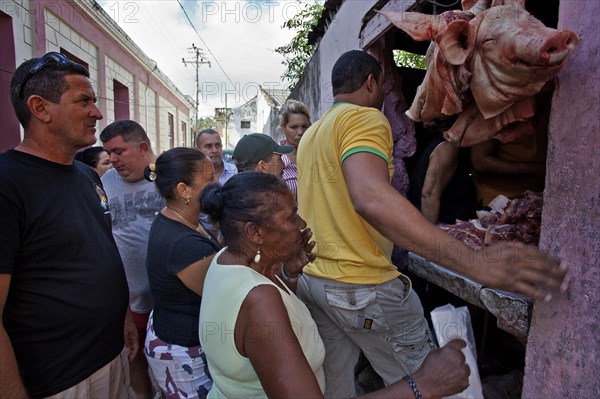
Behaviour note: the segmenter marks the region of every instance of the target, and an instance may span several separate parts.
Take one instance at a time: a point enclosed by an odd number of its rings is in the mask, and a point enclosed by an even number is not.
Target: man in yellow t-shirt
[[[428,222],[408,201],[391,186],[393,142],[389,123],[379,110],[383,103],[383,73],[377,59],[361,51],[350,51],[340,57],[332,69],[334,106],[306,131],[298,148],[298,194],[299,212],[311,228],[317,245],[315,262],[306,266],[298,284],[297,293],[310,310],[325,344],[326,354],[324,365],[326,384],[325,397],[348,397],[354,395],[354,368],[361,349],[387,385],[417,370],[433,346],[420,302],[408,279],[397,271],[390,258],[393,243],[474,279],[486,285],[525,293],[536,298],[549,298],[549,291],[560,287],[566,273],[560,266],[560,260],[530,248],[521,257],[517,251],[525,251],[519,244],[503,243],[491,246],[492,256],[485,251],[476,252]]]
[[[363,87],[367,101],[362,103],[337,101],[305,134],[300,144],[298,156],[298,195],[300,214],[313,229],[318,259],[304,268],[304,275],[298,284],[298,296],[307,303],[326,346],[325,370],[327,383],[325,397],[348,397],[354,395],[354,367],[361,349],[387,385],[417,370],[428,353],[434,347],[419,299],[411,288],[410,281],[399,273],[391,261],[393,243],[357,212],[345,168],[346,162],[367,155],[375,160],[388,186],[393,173],[392,158],[393,142],[389,122],[379,110],[383,100],[383,74],[378,62],[367,53],[356,51],[340,58],[341,68],[350,69],[356,83]],[[334,67],[334,91],[336,67]],[[349,66],[344,63],[347,57]]]

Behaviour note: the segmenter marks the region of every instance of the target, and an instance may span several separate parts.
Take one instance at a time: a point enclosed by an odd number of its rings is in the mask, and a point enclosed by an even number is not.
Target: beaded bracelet
[[[410,374],[403,377],[403,379],[408,383],[411,388],[412,389],[416,399],[422,399],[421,393],[420,392],[414,380]]]
[[[286,274],[285,269],[283,264],[281,264],[280,271],[280,275],[284,281],[288,282],[289,283],[295,283],[299,280],[302,273],[303,272],[299,272],[299,274],[294,278],[290,277]]]

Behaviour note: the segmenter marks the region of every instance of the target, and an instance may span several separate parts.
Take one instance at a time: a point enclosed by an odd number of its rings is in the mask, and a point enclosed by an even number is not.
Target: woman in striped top
[[[282,176],[284,180],[294,195],[294,198],[297,199],[297,174],[298,176],[296,161],[297,150],[301,137],[311,124],[310,118],[310,114],[306,105],[301,102],[294,100],[288,100],[283,106],[279,116],[280,128],[285,137],[285,144],[293,145],[294,149],[293,153],[281,155],[284,165]]]

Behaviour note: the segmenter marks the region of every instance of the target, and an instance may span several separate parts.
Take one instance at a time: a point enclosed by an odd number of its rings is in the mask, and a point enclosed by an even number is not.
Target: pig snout
[[[556,33],[545,41],[542,46],[537,64],[540,65],[552,65],[561,63],[566,57],[578,44],[578,38],[572,31],[564,30]]]

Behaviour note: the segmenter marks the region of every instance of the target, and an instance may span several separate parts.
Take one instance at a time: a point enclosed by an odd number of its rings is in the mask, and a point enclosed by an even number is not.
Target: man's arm
[[[432,350],[426,357],[421,366],[413,375],[413,379],[423,398],[441,398],[462,392],[468,387],[469,381],[470,370],[467,364],[462,350],[467,344],[461,340],[453,340],[442,348]],[[401,398],[414,398],[415,395],[411,387],[404,380],[400,380],[382,389],[360,397],[366,399],[386,399],[394,397]]]
[[[427,170],[421,194],[421,211],[424,217],[430,222],[434,224],[438,222],[441,203],[441,196],[456,172],[458,164],[458,148],[447,142],[442,142],[433,150],[430,156]]]
[[[11,278],[11,274],[0,274],[0,386],[2,386],[2,398],[26,398],[27,394],[20,377],[14,351],[9,337],[3,325],[2,317],[4,308],[8,294]]]
[[[124,337],[125,345],[128,349],[128,358],[130,362],[134,359],[139,349],[139,345],[138,334],[136,326],[132,316],[130,307],[128,307],[126,312],[124,326]]]
[[[567,288],[563,283],[566,272],[559,259],[541,252],[537,248],[519,243],[503,242],[491,245],[480,251],[475,251],[427,221],[415,207],[389,184],[387,162],[377,155],[365,152],[350,155],[344,162],[342,168],[352,202],[357,213],[382,234],[399,246],[464,275],[470,277],[487,286],[522,293],[537,299],[549,299],[551,291]]]
[[[480,173],[504,175],[530,175],[543,176],[545,173],[545,164],[537,162],[515,162],[502,159],[497,156],[497,150],[500,143],[498,140],[492,139],[485,142],[475,145],[471,149],[471,160],[472,166],[475,171]]]

